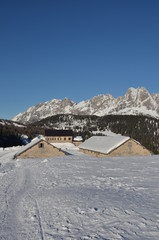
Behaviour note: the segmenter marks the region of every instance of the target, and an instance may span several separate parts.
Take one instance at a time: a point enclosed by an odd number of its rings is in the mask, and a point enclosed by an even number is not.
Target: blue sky
[[[31,106],[54,98],[61,99],[67,97],[77,102],[91,98],[96,95],[109,93],[116,97],[124,95],[129,87],[144,87],[151,93],[159,93],[159,0],[153,0],[55,0],[0,0],[0,87],[1,91],[0,96],[0,118],[9,119]]]

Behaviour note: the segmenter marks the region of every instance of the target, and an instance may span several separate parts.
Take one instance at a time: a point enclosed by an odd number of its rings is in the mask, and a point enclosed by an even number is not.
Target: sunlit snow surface
[[[122,239],[159,240],[159,156],[148,157],[118,158],[107,158],[103,159],[84,156],[70,156],[48,159],[37,159],[11,160],[17,149],[3,151],[0,148],[0,239],[11,240],[48,240],[53,239],[57,240],[80,239],[84,240],[93,239]]]

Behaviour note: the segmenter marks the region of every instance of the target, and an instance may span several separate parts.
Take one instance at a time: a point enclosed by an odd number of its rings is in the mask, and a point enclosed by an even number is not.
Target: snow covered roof
[[[83,141],[83,140],[82,136],[77,136],[73,138],[73,141]]]
[[[78,150],[78,146],[77,148],[73,143],[66,142],[68,143],[50,143],[50,144],[59,149],[65,150],[70,149]]]
[[[110,152],[118,147],[130,139],[129,137],[118,135],[114,136],[94,136],[90,138],[81,144],[80,143],[79,148],[90,150],[97,152],[103,153],[106,154],[110,153]]]
[[[15,155],[15,157],[19,155],[25,151],[38,143],[43,140],[44,142],[45,140],[45,138],[41,136],[37,136],[39,137],[34,138],[31,142],[26,145],[21,147],[21,148]]]

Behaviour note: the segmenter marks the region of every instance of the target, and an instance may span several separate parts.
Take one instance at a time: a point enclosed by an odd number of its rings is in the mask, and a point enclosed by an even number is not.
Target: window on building
[[[39,143],[39,148],[44,148],[44,143]]]
[[[66,141],[66,138],[63,139]]]

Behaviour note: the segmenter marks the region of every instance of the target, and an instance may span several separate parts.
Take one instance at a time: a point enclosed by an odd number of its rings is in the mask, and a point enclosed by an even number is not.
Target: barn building
[[[34,139],[30,142],[30,143],[24,146],[15,154],[14,158],[18,159],[29,158],[49,158],[53,157],[64,156],[66,155],[65,152],[64,152],[47,142],[44,138],[38,137]]]
[[[115,135],[113,136],[94,136],[90,138],[81,144],[79,146],[80,151],[91,156],[98,157],[106,157],[125,156],[143,156],[152,155],[152,153],[138,142],[133,139],[129,137],[119,135]]]

